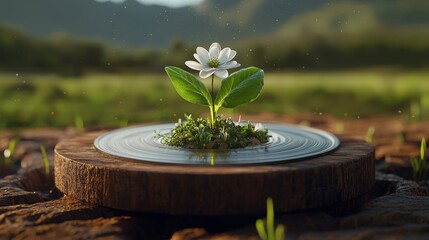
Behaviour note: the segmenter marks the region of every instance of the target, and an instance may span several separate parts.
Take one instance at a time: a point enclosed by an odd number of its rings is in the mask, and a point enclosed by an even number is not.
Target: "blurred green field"
[[[47,126],[56,127],[74,126],[76,118],[82,118],[86,125],[98,124],[120,126],[129,123],[175,121],[185,113],[206,117],[207,107],[193,105],[182,100],[176,93],[166,75],[158,74],[139,75],[135,74],[90,74],[80,77],[63,77],[55,75],[23,74],[15,74],[1,73],[0,78],[0,128],[21,128]],[[429,70],[364,69],[359,70],[324,72],[308,72],[266,73],[265,84],[260,97],[256,101],[233,110],[221,108],[220,112],[228,116],[236,116],[240,114],[254,114],[265,112],[281,115],[307,112],[317,114],[330,114],[340,117],[362,117],[386,115],[391,116],[401,116],[409,120],[418,120],[429,119]]]

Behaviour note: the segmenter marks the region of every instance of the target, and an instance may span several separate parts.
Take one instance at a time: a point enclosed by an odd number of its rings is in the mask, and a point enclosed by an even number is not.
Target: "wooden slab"
[[[375,172],[373,146],[359,140],[340,137],[341,145],[338,150],[327,155],[312,159],[296,162],[262,166],[199,166],[156,164],[115,158],[98,152],[93,145],[94,140],[101,132],[86,134],[60,142],[55,149],[55,183],[59,190],[74,198],[88,202],[123,210],[175,214],[212,215],[239,214],[263,214],[266,210],[266,197],[272,197],[277,211],[282,212],[330,206],[359,199],[359,201],[370,192],[374,184]]]

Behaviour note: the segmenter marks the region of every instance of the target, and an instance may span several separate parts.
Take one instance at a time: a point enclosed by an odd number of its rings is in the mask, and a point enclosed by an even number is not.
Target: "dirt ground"
[[[12,239],[92,239],[96,238],[113,239],[259,239],[254,226],[256,219],[263,216],[234,216],[222,217],[174,216],[126,212],[86,203],[65,196],[55,188],[53,175],[54,169],[53,163],[54,147],[62,139],[73,137],[79,133],[74,129],[49,129],[31,129],[14,132],[10,131],[0,132],[0,152],[4,151],[12,139],[19,137],[20,141],[12,157],[12,164],[0,166],[0,238]],[[377,117],[362,119],[339,119],[323,115],[305,115],[289,117],[262,114],[249,117],[253,122],[278,122],[304,125],[326,130],[338,135],[343,135],[365,140],[375,145],[376,169],[376,182],[370,198],[364,207],[351,212],[333,212],[327,209],[317,209],[276,215],[276,224],[283,224],[287,229],[287,239],[429,239],[429,179],[418,182],[413,181],[409,159],[420,155],[420,142],[423,137],[429,140],[429,122],[408,122],[398,118]],[[50,164],[47,174],[40,149],[41,144],[46,148]],[[91,131],[109,128],[96,126],[85,129]]]

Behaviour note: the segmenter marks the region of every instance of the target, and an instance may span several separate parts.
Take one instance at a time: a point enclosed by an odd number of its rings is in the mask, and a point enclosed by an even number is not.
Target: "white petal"
[[[255,132],[256,131],[263,130],[264,128],[264,126],[260,123],[256,123],[254,127]]]
[[[200,63],[205,64],[207,63],[210,57],[208,51],[205,49],[201,47],[197,47],[196,51],[199,57],[200,61]]]
[[[213,49],[211,48],[215,48],[219,49],[220,52],[221,48],[221,47],[219,43],[215,42],[211,44],[209,50]]]
[[[202,78],[206,78],[212,75],[215,71],[216,70],[202,71],[204,70],[200,71],[199,76]]]
[[[204,66],[199,63],[195,61],[187,61],[186,60],[185,65],[192,69],[197,70],[202,70]]]
[[[231,61],[236,55],[236,51],[232,50],[231,50],[229,55],[227,61]]]
[[[218,68],[221,69],[227,69],[239,67],[240,65],[240,64],[236,62],[238,61],[231,61],[219,66]]]
[[[216,42],[212,44],[211,45],[209,49],[209,52],[210,58],[218,58],[221,48],[220,44]]]
[[[199,70],[205,71],[209,71],[213,70],[214,72],[215,68],[209,67],[211,66],[203,65],[202,69]]]
[[[196,54],[193,55],[196,60],[202,64],[201,59],[200,59],[198,54],[194,53]]]
[[[228,78],[228,71],[224,69],[219,69],[214,72],[216,76],[222,79],[226,78],[227,76]]]
[[[220,65],[221,65],[226,62],[230,54],[231,49],[229,48],[226,48],[222,49],[219,55],[219,57]]]

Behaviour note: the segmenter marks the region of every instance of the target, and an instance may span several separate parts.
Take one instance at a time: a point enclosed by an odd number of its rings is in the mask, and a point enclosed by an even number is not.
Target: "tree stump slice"
[[[267,197],[273,198],[276,212],[285,212],[324,207],[330,207],[356,199],[361,204],[365,203],[362,199],[372,190],[375,181],[374,146],[359,140],[342,137],[340,147],[335,151],[323,156],[301,161],[266,165],[196,166],[169,164],[160,164],[116,158],[97,151],[93,145],[93,140],[102,133],[96,132],[61,141],[55,148],[55,183],[58,189],[67,195],[80,200],[122,210],[171,214],[206,215],[265,214]]]

